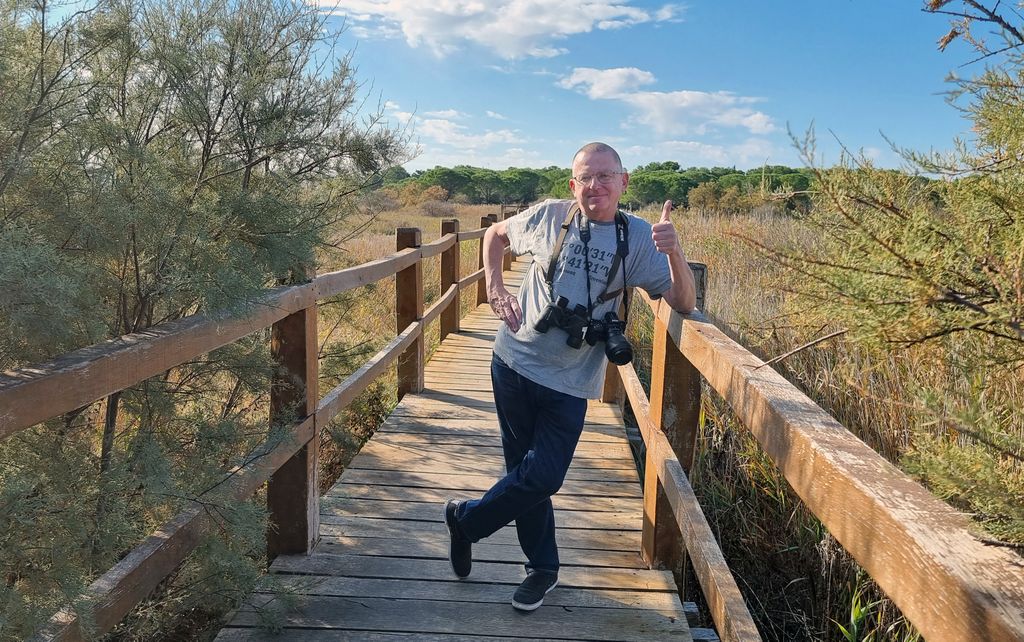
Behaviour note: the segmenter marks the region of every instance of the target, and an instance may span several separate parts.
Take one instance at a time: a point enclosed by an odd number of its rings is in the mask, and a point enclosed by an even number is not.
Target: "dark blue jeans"
[[[561,487],[582,431],[587,405],[587,400],[552,390],[523,377],[494,355],[491,366],[492,383],[500,427],[507,474],[479,499],[462,502],[456,515],[459,528],[466,537],[475,543],[515,520],[520,545],[528,560],[527,569],[557,571],[559,567],[552,502],[550,498]]]

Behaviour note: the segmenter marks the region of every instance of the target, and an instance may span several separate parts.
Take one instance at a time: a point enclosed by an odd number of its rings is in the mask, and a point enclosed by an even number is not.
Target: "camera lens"
[[[609,361],[616,365],[624,365],[628,363],[632,360],[633,354],[632,347],[626,338],[621,333],[615,334],[609,333],[605,345],[605,351]]]

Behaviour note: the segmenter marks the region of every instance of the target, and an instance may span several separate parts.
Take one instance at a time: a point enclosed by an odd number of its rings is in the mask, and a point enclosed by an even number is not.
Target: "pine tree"
[[[337,54],[339,34],[314,7],[285,0],[171,1],[104,0],[77,13],[55,11],[45,3],[0,2],[0,222],[0,369],[35,363],[64,352],[194,314],[239,310],[266,286],[304,279],[328,243],[332,226],[352,211],[352,197],[403,159],[405,139],[382,124],[380,114],[366,114],[350,56]],[[205,544],[178,574],[190,591],[163,597],[183,610],[210,606],[250,585],[260,563],[266,519],[254,504],[230,502],[216,493],[225,470],[266,437],[266,393],[272,368],[264,336],[256,335],[0,443],[0,570],[0,625],[4,636],[22,637],[63,602],[76,600],[83,586],[188,501],[200,496],[225,531]],[[142,621],[165,609],[149,609],[131,627],[147,638],[159,625]]]
[[[912,438],[902,461],[938,494],[971,513],[989,533],[986,537],[1019,546],[1024,544],[1024,288],[1024,52],[1018,15],[976,2],[930,2],[926,10],[956,16],[951,30],[939,43],[943,49],[955,38],[964,38],[988,66],[974,78],[952,79],[951,103],[973,121],[974,141],[955,141],[955,153],[920,153],[902,150],[908,171],[881,170],[866,159],[847,154],[837,167],[816,170],[816,204],[807,220],[822,232],[823,244],[816,256],[777,255],[797,272],[805,302],[811,301],[825,321],[847,329],[852,340],[872,350],[882,361],[894,351],[909,363],[901,401],[912,418]],[[1003,45],[995,49],[970,34],[980,25],[999,27]],[[814,163],[813,136],[802,144],[807,163]]]

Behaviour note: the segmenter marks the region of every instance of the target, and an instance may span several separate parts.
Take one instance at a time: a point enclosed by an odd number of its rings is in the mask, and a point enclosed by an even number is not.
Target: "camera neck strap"
[[[585,267],[588,295],[588,314],[592,315],[594,304],[590,297],[590,277],[589,242],[591,235],[589,219],[583,214],[577,202],[572,204],[562,225],[553,250],[548,268],[544,276],[549,287],[550,297],[554,300],[553,282],[558,259],[561,254],[565,238],[574,219],[579,216],[578,226],[585,253]],[[628,239],[628,218],[620,211],[615,213],[616,250],[609,271],[605,289],[595,300],[599,304],[612,299],[622,292],[626,295],[625,266],[622,264],[629,252]],[[612,291],[608,290],[620,266],[623,271],[623,286]],[[628,315],[628,299],[625,306]]]

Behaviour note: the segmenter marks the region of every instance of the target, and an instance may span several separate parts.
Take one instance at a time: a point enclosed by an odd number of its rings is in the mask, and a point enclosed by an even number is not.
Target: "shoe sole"
[[[450,540],[449,545],[449,563],[454,575],[460,579],[466,578],[470,574],[460,575],[456,570],[452,560],[451,541],[454,537],[454,536],[451,526],[448,521],[447,516],[447,505],[454,500],[449,500],[444,503],[442,510],[442,520],[445,525],[448,532]]]
[[[513,598],[512,605],[515,609],[522,611],[532,611],[538,609],[543,603],[544,599],[543,596],[540,600],[532,604],[525,604],[517,602]],[[557,580],[545,591],[545,595],[555,588],[558,584]]]

